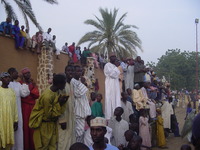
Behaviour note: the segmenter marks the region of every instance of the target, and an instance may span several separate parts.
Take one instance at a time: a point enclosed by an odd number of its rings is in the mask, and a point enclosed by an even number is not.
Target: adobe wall
[[[36,81],[37,77],[37,73],[38,59],[37,55],[35,52],[34,54],[28,50],[16,50],[15,47],[14,43],[14,39],[7,37],[0,36],[0,73],[3,72],[7,71],[9,67],[14,67],[19,71],[25,67],[27,67],[31,69],[32,78]],[[57,60],[54,54],[54,58],[53,62],[54,64],[54,73],[59,73],[64,72],[64,69],[67,64],[68,60],[69,60],[68,55],[61,53],[60,57],[59,55],[60,60]],[[95,77],[98,78],[99,82],[99,88],[100,86],[99,92],[103,94],[103,98],[105,93],[104,89],[105,77],[102,70],[98,69],[95,69]]]

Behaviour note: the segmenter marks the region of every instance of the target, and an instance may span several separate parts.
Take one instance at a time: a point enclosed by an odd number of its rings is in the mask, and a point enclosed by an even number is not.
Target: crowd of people
[[[76,46],[74,42],[73,42],[69,47],[67,41],[64,45],[60,50],[56,45],[56,35],[51,35],[52,28],[48,28],[47,32],[39,31],[37,32],[31,37],[29,33],[29,29],[25,29],[25,28],[24,24],[23,26],[22,24],[20,29],[19,21],[16,19],[13,26],[9,17],[3,22],[1,22],[0,27],[0,34],[11,37],[15,39],[15,48],[18,49],[28,49],[32,52],[35,53],[40,54],[43,47],[44,49],[44,46],[46,50],[52,49],[55,54],[57,59],[59,59],[59,56],[61,52],[66,54],[72,59],[74,63],[80,63],[84,65],[86,65],[87,56],[88,57],[93,57],[95,61],[95,67],[98,68],[103,68],[106,62],[106,58],[103,54],[99,55],[98,53],[92,53],[88,48],[84,47],[83,53],[80,46]]]
[[[37,85],[31,77],[31,72],[29,68],[25,68],[21,70],[20,80],[18,83],[18,71],[14,68],[10,68],[5,72],[1,73],[0,77],[2,84],[0,88],[0,123],[0,149],[29,150],[44,150],[48,149],[55,150],[90,150],[147,150],[156,146],[163,149],[168,149],[166,139],[172,132],[175,137],[180,137],[179,130],[179,124],[176,117],[175,110],[179,103],[187,106],[187,111],[185,120],[185,124],[181,133],[182,137],[188,136],[188,142],[192,142],[196,149],[200,149],[200,136],[199,132],[200,122],[200,116],[195,117],[196,102],[194,92],[190,95],[185,92],[175,93],[170,90],[170,85],[163,76],[161,80],[152,69],[145,66],[144,62],[139,55],[136,59],[128,58],[121,60],[117,58],[116,54],[112,53],[108,55],[109,61],[102,55],[96,54],[85,48],[81,54],[80,47],[75,47],[75,43],[69,46],[66,42],[62,49],[71,59],[69,63],[62,74],[55,74],[51,83],[44,92],[40,94]],[[90,92],[84,78],[84,66],[87,65],[87,57],[93,57],[95,68],[99,67],[103,69],[105,76],[105,92],[100,94],[97,90]],[[6,22],[2,23],[2,34],[14,35],[16,43],[16,48],[20,48],[26,40],[22,38],[24,27],[20,31],[18,26],[19,22],[15,20],[15,25],[11,26],[9,18],[7,18]],[[37,47],[37,52],[40,53],[42,44],[47,50],[55,43],[56,35],[51,40],[51,27],[45,33],[38,32],[33,37],[31,43]],[[192,148],[188,145],[182,145],[181,150],[188,150]],[[75,63],[80,61],[83,67]],[[103,104],[103,99],[105,95],[105,108]]]

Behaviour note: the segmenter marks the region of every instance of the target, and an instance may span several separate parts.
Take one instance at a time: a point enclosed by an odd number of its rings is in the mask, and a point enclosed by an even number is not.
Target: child
[[[166,145],[166,141],[164,131],[163,123],[163,119],[161,115],[161,110],[159,109],[157,109],[157,118],[156,122],[157,128],[157,143],[158,147],[164,148]]]
[[[139,122],[138,118],[135,114],[131,114],[129,117],[129,123],[130,121],[129,128],[129,129],[136,133],[137,136],[139,133]]]
[[[141,109],[140,113],[141,115],[139,119],[139,134],[142,138],[142,145],[149,147],[151,147],[151,141],[149,128],[148,119],[146,114],[146,110],[142,109]],[[142,148],[140,149],[144,150],[146,149]]]
[[[135,132],[131,130],[127,130],[124,134],[126,140],[128,144],[126,145],[129,147],[130,147],[130,143],[132,139],[136,134]]]
[[[129,128],[128,122],[122,119],[122,115],[124,112],[123,108],[121,107],[117,107],[114,111],[114,117],[112,117],[109,121],[108,126],[113,129],[113,140],[112,138],[111,142],[113,145],[118,147],[119,146],[126,145],[126,141],[125,139],[124,132],[128,130]]]
[[[102,100],[102,94],[98,93],[100,94],[97,94],[96,99],[97,101],[93,103],[91,107],[92,115],[92,116],[99,117],[104,117],[104,113],[103,112],[101,100]]]
[[[95,92],[91,92],[90,95],[90,99],[89,104],[91,107],[94,103],[95,101],[96,103],[96,93]],[[83,81],[82,83],[84,84]],[[85,80],[85,82],[86,82],[86,81]]]

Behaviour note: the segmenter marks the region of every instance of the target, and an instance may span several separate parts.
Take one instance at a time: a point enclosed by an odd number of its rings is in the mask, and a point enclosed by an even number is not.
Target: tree
[[[172,89],[180,90],[183,88],[188,88],[186,89],[191,90],[195,89],[195,77],[196,69],[195,71],[196,63],[196,53],[194,52],[186,52],[188,51],[181,52],[180,49],[171,49],[166,52],[165,55],[161,56],[158,60],[159,60],[154,69],[159,77],[165,76],[167,79],[171,84]],[[200,63],[200,59],[199,57],[199,61]]]
[[[28,18],[32,21],[35,26],[40,30],[42,30],[41,26],[40,26],[32,9],[32,8],[30,0],[13,0],[18,7],[21,12],[23,16],[25,21],[26,27],[27,28],[29,29],[29,25]],[[1,0],[1,4],[4,5],[7,16],[7,17],[11,18],[12,22],[13,21],[17,20],[17,16],[11,4],[6,0]],[[43,0],[46,1],[48,3],[53,4],[57,4],[57,1],[55,0]]]
[[[78,45],[82,44],[83,43],[89,42],[88,48],[89,48],[94,52],[98,52],[103,54],[106,55],[111,52],[115,52],[117,55],[122,57],[133,56],[137,53],[137,49],[135,48],[140,48],[138,49],[142,50],[141,45],[141,40],[140,40],[135,32],[130,29],[135,28],[137,29],[137,27],[133,25],[126,25],[123,23],[125,18],[127,15],[127,13],[124,14],[117,20],[118,9],[114,9],[113,11],[108,11],[108,9],[104,9],[100,8],[99,10],[102,18],[95,16],[96,20],[89,19],[84,22],[87,25],[91,25],[93,26],[97,29],[95,30],[87,33],[79,40]]]

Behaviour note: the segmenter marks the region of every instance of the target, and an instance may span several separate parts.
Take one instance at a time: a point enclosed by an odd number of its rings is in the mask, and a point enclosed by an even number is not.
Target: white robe
[[[113,132],[113,136],[111,140],[112,145],[117,146],[117,147],[122,144],[125,145],[126,145],[127,142],[126,142],[124,134],[129,128],[129,125],[127,121],[126,121],[122,119],[119,123],[115,118],[114,116],[113,118],[109,120],[109,124],[108,125],[111,129],[112,127]]]
[[[89,102],[87,96],[88,88],[80,81],[73,78],[70,83],[72,88],[73,93],[73,97],[75,104],[74,110],[75,116],[75,131],[76,141],[79,142],[83,142],[83,138],[85,122],[85,118],[89,115],[91,115],[91,109],[89,105]]]
[[[134,66],[133,65],[129,65],[127,68],[126,75],[124,81],[125,79],[125,90],[129,88],[132,89],[133,89],[134,85]]]
[[[122,100],[121,102],[121,106],[124,110],[124,114],[123,112],[122,117],[125,121],[129,122],[129,117],[132,113],[133,115],[133,110],[131,102],[127,101],[126,102],[125,104]]]
[[[119,78],[120,72],[118,68],[113,64],[109,62],[109,63],[106,64],[104,68],[104,73],[106,77],[105,82],[105,118],[109,120],[113,114],[114,111],[116,107],[121,107],[120,92]]]
[[[9,88],[11,88],[15,91],[16,97],[16,101],[18,112],[18,127],[17,132],[16,130],[14,134],[15,138],[15,143],[12,149],[13,150],[23,150],[23,145],[24,147],[23,140],[24,140],[23,137],[23,124],[21,103],[21,97],[25,97],[29,95],[30,95],[30,91],[28,85],[24,84],[21,85],[19,82],[14,81],[9,83]]]
[[[68,150],[70,147],[75,141],[75,131],[74,126],[75,126],[74,109],[74,102],[72,96],[72,91],[69,83],[66,83],[65,90],[64,88],[63,94],[69,95],[69,98],[67,102],[66,103],[66,109],[64,113],[59,117],[58,124],[58,149],[61,150]],[[60,123],[66,123],[66,129],[64,130],[61,128]]]
[[[171,127],[171,116],[174,112],[173,111],[172,105],[167,101],[164,101],[164,103],[161,108],[162,116],[164,123],[164,128],[166,128],[170,129]]]

